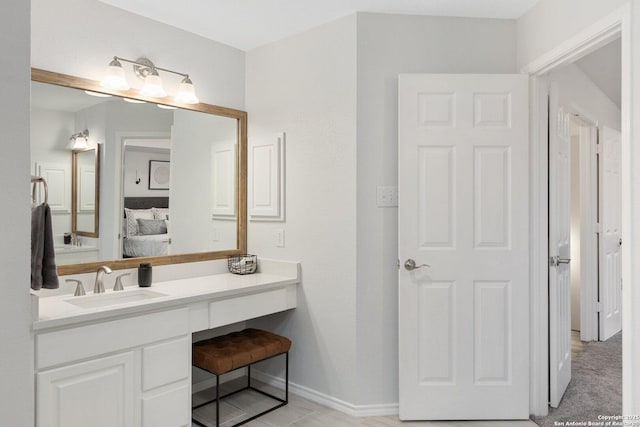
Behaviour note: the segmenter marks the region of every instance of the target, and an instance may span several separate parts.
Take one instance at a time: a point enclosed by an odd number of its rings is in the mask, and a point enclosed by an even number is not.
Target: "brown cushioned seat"
[[[291,341],[284,337],[262,330],[250,328],[193,344],[192,361],[193,365],[217,375],[221,375],[232,370],[290,351]]]

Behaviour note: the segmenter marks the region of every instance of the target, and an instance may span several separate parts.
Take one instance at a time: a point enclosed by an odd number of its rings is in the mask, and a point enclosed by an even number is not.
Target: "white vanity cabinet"
[[[187,307],[51,331],[36,334],[36,418],[38,427],[177,427],[190,425],[191,388],[191,336],[189,328],[189,312]]]
[[[155,283],[152,288],[157,295],[150,299],[118,303],[111,290],[104,294],[73,297],[67,294],[35,299],[37,319],[33,324],[35,335],[36,409],[36,427],[181,427],[191,425],[191,359],[192,333],[217,328],[292,309],[297,305],[297,288],[301,276],[299,263],[260,260],[260,272],[249,275],[219,274]],[[134,287],[116,292],[118,296],[139,295],[139,288]],[[102,298],[103,306],[78,305],[79,300],[95,302]]]

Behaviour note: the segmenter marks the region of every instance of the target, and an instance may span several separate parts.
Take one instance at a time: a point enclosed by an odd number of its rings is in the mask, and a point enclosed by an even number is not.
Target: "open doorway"
[[[616,39],[584,57],[565,66],[555,68],[547,74],[549,93],[549,248],[549,404],[553,408],[540,425],[553,425],[557,421],[596,421],[601,414],[620,415],[622,410],[621,297],[621,159],[621,94],[621,57],[620,40]],[[599,340],[607,343],[591,343]]]

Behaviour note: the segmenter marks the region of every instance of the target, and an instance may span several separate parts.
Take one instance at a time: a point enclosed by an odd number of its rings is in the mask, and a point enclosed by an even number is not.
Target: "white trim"
[[[355,405],[304,386],[289,381],[289,392],[311,401],[341,412],[353,417],[388,416],[398,415],[399,411],[398,403],[361,405]],[[252,377],[267,384],[280,389],[284,389],[284,379],[270,375],[260,371],[252,370]]]
[[[286,166],[286,132],[280,132],[275,137],[270,139],[270,143],[262,141],[261,142],[249,141],[248,176],[248,211],[249,221],[256,222],[260,221],[265,222],[285,222],[285,214]],[[256,177],[255,165],[256,147],[264,147],[271,145],[276,152],[276,158],[273,165],[273,171],[271,176]],[[264,206],[258,207],[254,206],[254,183],[256,179],[268,181],[272,180],[277,182],[272,196],[274,200],[271,206],[266,210]]]
[[[640,55],[636,53],[640,44],[640,34],[634,26],[640,23],[640,9],[628,3],[622,20],[621,57],[622,66],[621,87],[621,174],[622,180],[621,205],[622,221],[621,232],[624,242],[621,249],[622,257],[622,319],[623,335],[622,339],[623,387],[623,414],[634,416],[640,415],[640,370],[637,366],[637,362],[640,358],[640,314],[637,309],[640,305],[640,294],[638,290],[640,275],[640,263],[632,262],[632,253],[637,253],[640,240],[638,221],[638,180],[637,173],[633,172],[640,163],[640,151],[637,144],[632,145],[632,141],[637,140],[636,129],[640,129],[640,121],[635,106],[640,99],[640,88],[633,77],[640,66]]]
[[[639,414],[640,408],[640,369],[633,370],[633,361],[640,357],[640,340],[631,341],[639,328],[634,326],[634,317],[640,316],[632,309],[640,304],[640,292],[634,291],[632,277],[640,277],[640,263],[631,266],[631,252],[635,241],[640,241],[640,227],[633,229],[631,209],[636,198],[632,191],[631,164],[640,164],[640,150],[631,151],[631,140],[634,124],[640,126],[640,118],[633,119],[632,88],[636,91],[633,95],[640,98],[640,88],[633,87],[632,59],[640,63],[640,56],[632,56],[633,35],[640,42],[640,35],[631,33],[632,9],[630,1],[620,8],[543,55],[523,68],[522,72],[530,74],[532,95],[531,127],[532,167],[531,196],[532,200],[531,243],[531,398],[530,413],[541,417],[548,413],[548,299],[545,273],[548,268],[548,211],[546,207],[548,194],[546,163],[548,156],[546,143],[539,143],[544,139],[546,126],[540,119],[546,111],[546,105],[539,100],[545,88],[544,74],[553,68],[570,63],[620,36],[622,47],[622,158],[627,160],[622,163],[622,230],[628,244],[622,246],[623,284],[623,403],[624,414]],[[640,10],[634,10],[634,21],[640,21]]]
[[[548,415],[549,385],[549,366],[548,362],[549,352],[548,325],[548,289],[547,285],[549,270],[548,233],[549,229],[548,218],[548,160],[547,125],[538,119],[538,115],[548,115],[548,83],[545,76],[530,78],[531,103],[530,116],[531,124],[530,128],[531,136],[530,150],[531,194],[531,211],[530,220],[531,224],[530,279],[530,330],[530,412],[538,417]]]
[[[576,61],[619,37],[620,38],[621,24],[625,17],[629,16],[631,7],[627,4],[613,12],[591,26],[587,28],[565,41],[555,48],[542,55],[522,68],[521,72],[525,74],[530,74],[541,75],[561,65],[565,65]]]
[[[580,242],[581,246],[580,255],[581,259],[580,266],[580,337],[582,341],[592,341],[598,339],[598,318],[596,309],[598,282],[597,222],[598,197],[596,153],[597,149],[597,127],[591,120],[583,120],[580,126],[579,134],[580,142],[580,165],[581,217]]]

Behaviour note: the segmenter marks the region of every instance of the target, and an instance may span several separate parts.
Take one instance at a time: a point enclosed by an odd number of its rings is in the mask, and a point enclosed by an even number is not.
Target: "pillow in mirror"
[[[157,208],[153,207],[152,209],[154,213],[154,219],[161,220],[169,220],[169,216],[170,210],[169,208]]]
[[[126,236],[135,236],[140,234],[138,227],[137,219],[147,219],[151,220],[155,219],[154,216],[153,209],[133,209],[125,208],[126,224]]]
[[[148,235],[167,234],[167,226],[164,220],[148,219],[144,219],[138,218],[137,221],[140,235]]]

